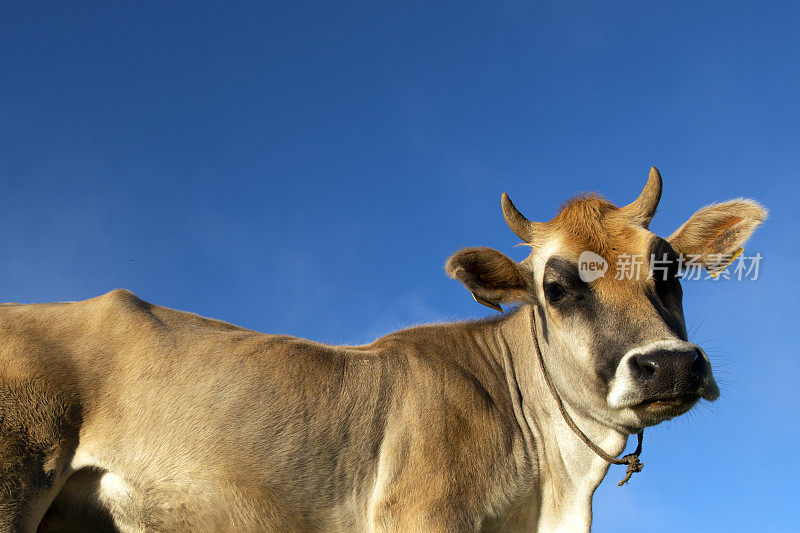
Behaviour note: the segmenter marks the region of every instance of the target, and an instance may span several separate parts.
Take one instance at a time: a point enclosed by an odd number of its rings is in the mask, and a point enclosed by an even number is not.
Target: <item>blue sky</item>
[[[772,213],[745,250],[765,256],[758,281],[685,283],[686,323],[710,354],[723,390],[720,401],[646,433],[644,471],[622,490],[615,487],[620,471],[614,467],[595,497],[595,531],[785,531],[796,524],[800,398],[798,353],[800,305],[791,287],[796,278],[800,127],[800,42],[797,38],[797,2],[505,2],[306,3],[5,3],[0,28],[0,178],[2,186],[0,300],[23,302],[84,299],[123,286],[156,303],[212,316],[266,332],[287,333],[333,343],[361,343],[407,325],[490,314],[441,270],[448,255],[463,246],[488,244],[520,260],[525,255],[500,215],[500,193],[506,190],[529,219],[548,220],[562,201],[581,190],[598,190],[620,205],[636,197],[652,164],[660,167],[666,185],[652,230],[667,235],[704,203],[742,196],[759,199]]]

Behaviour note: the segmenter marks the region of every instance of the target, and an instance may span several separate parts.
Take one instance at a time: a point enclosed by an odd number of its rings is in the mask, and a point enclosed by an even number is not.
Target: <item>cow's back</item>
[[[339,521],[344,529],[358,528],[351,517],[368,512],[354,509],[371,488],[380,443],[392,395],[385,393],[395,385],[388,359],[363,348],[355,358],[349,351],[289,337],[266,335],[202,317],[149,304],[122,290],[83,302],[0,306],[0,357],[3,382],[35,379],[77,401],[83,414],[75,467],[88,466],[114,475],[105,478],[109,498],[117,491],[120,500],[135,500],[135,505],[118,504],[118,513],[132,524],[155,529],[214,529],[263,527],[313,529],[318,522]]]

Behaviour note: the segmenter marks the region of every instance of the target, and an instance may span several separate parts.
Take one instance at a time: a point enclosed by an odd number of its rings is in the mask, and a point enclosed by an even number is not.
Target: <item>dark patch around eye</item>
[[[678,255],[668,242],[660,237],[656,237],[651,244],[647,259],[648,262],[654,270],[653,275],[657,281],[670,281],[678,278],[680,264]]]
[[[680,338],[686,340],[685,328],[681,319],[682,313],[682,288],[680,283],[679,270],[680,264],[678,255],[665,239],[656,237],[651,244],[651,248],[649,260],[653,269],[653,285],[647,287],[646,292],[648,299],[670,330]]]
[[[578,268],[577,264],[562,257],[554,256],[549,259],[545,266],[544,283],[552,282],[556,282],[568,290],[583,290],[588,289],[588,285],[580,279]]]
[[[545,296],[546,303],[559,309],[559,313],[588,312],[589,304],[588,300],[591,294],[590,286],[580,279],[577,263],[561,257],[555,256],[549,259],[545,266],[543,285],[542,289]]]

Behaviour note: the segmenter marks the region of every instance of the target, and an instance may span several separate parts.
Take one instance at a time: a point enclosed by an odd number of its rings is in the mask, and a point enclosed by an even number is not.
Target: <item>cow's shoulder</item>
[[[484,521],[501,515],[524,489],[523,482],[510,482],[526,464],[524,443],[513,414],[507,386],[498,376],[493,362],[486,359],[475,339],[477,325],[465,324],[423,326],[391,334],[376,341],[374,348],[384,353],[390,352],[403,361],[406,372],[399,380],[404,383],[402,407],[390,418],[382,445],[373,508],[373,520],[387,529],[431,530],[430,516],[461,531],[477,530]]]
[[[380,339],[373,345],[377,351],[401,360],[405,384],[404,391],[408,396],[402,422],[413,431],[416,439],[438,443],[436,451],[425,450],[426,457],[451,463],[460,461],[452,453],[462,458],[471,453],[485,457],[501,455],[514,438],[512,428],[516,426],[508,385],[496,361],[487,357],[481,345],[475,342],[477,328],[483,327],[481,323],[455,323],[415,327],[394,333]],[[441,453],[448,457],[435,457]]]

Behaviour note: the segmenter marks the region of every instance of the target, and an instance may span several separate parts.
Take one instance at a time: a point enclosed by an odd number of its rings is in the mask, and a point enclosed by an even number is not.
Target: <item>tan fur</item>
[[[577,258],[581,252],[588,250],[598,254],[613,264],[620,254],[638,254],[647,252],[651,234],[630,219],[617,207],[596,193],[583,193],[565,202],[556,216],[549,222],[537,224],[537,236],[540,242],[528,243],[535,247],[554,238],[562,244],[560,252],[564,257]]]

